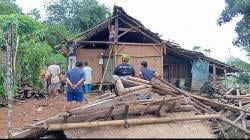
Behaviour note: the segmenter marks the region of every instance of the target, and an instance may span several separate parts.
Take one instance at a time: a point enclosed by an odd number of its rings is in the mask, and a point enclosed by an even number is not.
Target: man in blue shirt
[[[139,74],[142,79],[150,81],[152,79],[153,75],[153,74],[156,72],[152,70],[147,68],[147,61],[143,61],[142,60],[141,65],[142,66],[139,72]]]
[[[66,74],[67,88],[67,100],[66,111],[70,117],[71,115],[71,111],[70,113],[71,107],[71,105],[74,99],[77,103],[77,107],[81,107],[80,106],[83,100],[83,88],[82,86],[85,79],[85,74],[82,70],[83,64],[83,62],[78,60],[77,62],[76,60],[75,66],[74,68],[69,70]]]

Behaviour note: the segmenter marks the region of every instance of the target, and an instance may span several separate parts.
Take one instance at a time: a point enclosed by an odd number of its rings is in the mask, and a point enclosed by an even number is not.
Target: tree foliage
[[[26,14],[36,20],[38,20],[42,17],[41,16],[38,9],[36,8],[35,8],[28,13]]]
[[[250,26],[249,28],[250,22],[250,1],[248,0],[225,0],[226,5],[219,18],[217,21],[218,24],[221,25],[224,23],[226,23],[232,21],[233,18],[239,16],[243,16],[242,18],[237,24],[235,28],[236,33],[237,31],[238,36],[233,40],[233,44],[239,47],[241,47],[247,51],[249,56],[250,56],[250,49],[249,51],[250,45]]]
[[[248,84],[249,82],[249,78],[250,80],[248,73],[249,71],[250,73],[250,64],[245,62],[238,58],[233,57],[233,58],[227,60],[226,63],[230,65],[235,66],[235,67],[240,69],[244,71],[245,72],[241,72],[234,78],[236,78],[236,82],[242,84]]]
[[[46,23],[49,24],[60,24],[64,25],[67,29],[75,33],[81,32],[86,30],[88,29],[107,18],[111,14],[109,9],[104,5],[100,5],[96,0],[57,0],[47,4],[46,8],[46,12],[48,16],[47,19]]]
[[[227,59],[226,63],[230,65],[235,66],[235,67],[245,71],[250,71],[250,64],[245,62],[238,58],[232,57],[231,59]]]
[[[14,1],[8,0],[1,0],[0,3],[0,15],[5,15],[17,13],[22,13],[22,11],[20,7],[19,7],[14,3],[12,2]]]
[[[22,14],[12,14],[8,15],[4,15],[0,16],[0,26],[4,31],[8,31],[7,30],[10,24],[14,24],[12,25],[16,26],[17,32],[20,36],[24,36],[32,33],[37,30],[39,30],[45,27],[42,23]]]

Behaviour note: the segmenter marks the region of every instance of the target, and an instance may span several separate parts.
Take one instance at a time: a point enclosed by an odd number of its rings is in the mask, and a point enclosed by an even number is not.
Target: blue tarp
[[[197,60],[193,60],[192,69],[192,79],[197,81],[201,81],[205,82],[208,81],[209,75],[209,62],[205,60],[199,59],[195,59]]]

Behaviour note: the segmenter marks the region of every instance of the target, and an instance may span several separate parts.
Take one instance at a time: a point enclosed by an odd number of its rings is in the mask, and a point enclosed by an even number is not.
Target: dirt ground
[[[43,106],[43,104],[46,99],[29,99],[19,102],[14,102],[13,111],[13,128],[22,128],[24,127],[32,124],[63,112],[64,112],[65,108],[64,107],[66,100],[66,95],[63,94],[59,94],[55,100],[51,105],[47,106]],[[6,137],[7,133],[7,107],[1,107],[0,110],[1,113],[0,118],[0,138]],[[93,96],[87,95],[91,101],[92,97]],[[87,104],[84,100],[83,105]],[[74,103],[74,107],[76,107],[76,103]]]

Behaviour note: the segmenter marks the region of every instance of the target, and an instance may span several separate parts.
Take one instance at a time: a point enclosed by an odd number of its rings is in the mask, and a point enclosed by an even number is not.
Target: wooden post
[[[13,68],[12,57],[13,59],[12,54],[13,40],[12,36],[13,38],[13,26],[12,23],[9,27],[8,35],[7,52],[7,63],[8,67],[7,74],[7,85],[8,101],[8,127],[7,131],[8,137],[9,139],[12,135],[12,125],[13,127],[12,119],[13,113],[12,115],[13,111],[13,104],[12,106],[13,98],[12,88],[13,86],[13,70],[12,72]]]
[[[115,107],[116,106],[112,105],[109,111],[105,116],[104,120],[106,121],[108,119],[112,112]]]
[[[161,103],[155,112],[155,115],[159,115],[159,113],[162,107],[165,102],[165,97],[164,97]]]
[[[118,42],[118,18],[115,18],[115,40],[113,41]]]
[[[224,69],[225,82],[225,86],[227,90],[228,85],[226,84],[228,84],[227,77],[227,69]]]
[[[217,84],[216,73],[216,66],[217,65],[213,64],[213,78],[214,88],[217,88]]]

